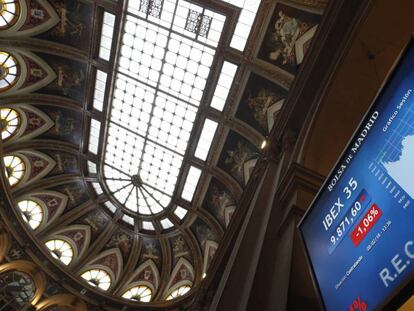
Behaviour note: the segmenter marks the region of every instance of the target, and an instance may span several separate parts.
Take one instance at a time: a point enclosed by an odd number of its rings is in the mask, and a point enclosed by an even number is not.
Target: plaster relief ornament
[[[174,257],[181,257],[186,255],[189,253],[186,245],[184,240],[180,235],[173,243],[173,247]]]
[[[232,197],[226,192],[222,190],[221,190],[216,186],[214,186],[211,193],[210,198],[210,204],[214,207],[217,212],[218,216],[221,220],[225,221],[226,208],[230,206],[233,206],[235,203]]]
[[[159,252],[155,245],[155,243],[151,241],[143,245],[145,249],[143,257],[147,259],[157,259],[159,258],[158,253]]]
[[[236,149],[227,151],[228,156],[226,158],[224,163],[231,166],[231,171],[234,175],[239,181],[243,181],[244,175],[244,164],[252,158],[256,154],[249,149],[243,142],[239,141],[237,144]]]
[[[256,96],[249,96],[248,101],[248,105],[253,111],[254,118],[255,118],[262,128],[267,129],[268,127],[268,109],[278,101],[280,97],[270,90],[262,88]]]

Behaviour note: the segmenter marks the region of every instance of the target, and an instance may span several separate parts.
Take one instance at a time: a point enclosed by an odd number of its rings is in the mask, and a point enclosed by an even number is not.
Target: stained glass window
[[[17,203],[19,209],[22,214],[22,216],[26,223],[28,223],[30,227],[34,230],[39,227],[43,219],[43,211],[40,205],[36,202],[32,200],[23,200]]]
[[[101,288],[102,290],[106,290],[110,287],[111,283],[111,279],[107,272],[101,269],[92,269],[85,272],[80,276],[85,279],[90,285]]]
[[[66,265],[67,265],[72,261],[73,255],[73,250],[70,244],[65,241],[58,239],[53,239],[55,240],[50,240],[45,243],[46,246],[50,251],[53,257],[59,260]]]
[[[171,300],[184,295],[191,289],[191,287],[187,285],[186,285],[178,288],[173,291],[167,296],[166,300]]]
[[[20,125],[21,121],[19,113],[15,110],[10,108],[0,108],[0,122],[1,138],[3,141],[9,138],[16,132]]]
[[[0,52],[0,92],[4,91],[10,88],[17,82],[18,72],[18,67],[16,59],[11,55],[8,53],[4,52]]]
[[[1,0],[0,3],[0,29],[3,29],[11,27],[17,21],[19,14],[19,12],[20,8],[17,0]]]
[[[123,298],[140,301],[141,302],[148,302],[150,301],[152,296],[152,292],[150,288],[146,286],[136,286],[126,291],[122,296]]]
[[[23,161],[19,156],[12,155],[10,156],[5,156],[3,159],[5,167],[5,173],[11,187],[15,186],[21,181],[24,176],[24,174],[26,169],[25,165]]]
[[[160,213],[170,205],[194,124],[224,25],[225,16],[202,6],[182,0],[139,0],[129,1],[121,40],[119,64],[116,69],[114,91],[111,103],[106,145],[104,149],[104,178],[108,188],[119,204],[140,215],[152,215]],[[165,219],[163,229],[170,226],[169,220]]]

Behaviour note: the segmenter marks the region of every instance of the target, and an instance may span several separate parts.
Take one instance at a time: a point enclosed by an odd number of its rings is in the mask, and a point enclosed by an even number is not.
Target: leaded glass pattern
[[[144,13],[148,15],[150,15],[157,18],[160,18],[161,12],[162,12],[163,0],[142,0],[140,3],[140,5],[139,10]]]
[[[108,189],[121,206],[141,215],[155,215],[169,207],[173,196],[201,101],[226,17],[195,4],[180,0],[142,0],[140,1],[129,1],[121,41],[119,60],[116,70],[114,89],[104,149],[104,177]],[[191,27],[188,23],[188,18],[194,14],[195,20]]]
[[[198,36],[207,37],[210,28],[211,22],[211,17],[203,15],[202,13],[193,10],[189,10],[188,15],[186,22],[185,29],[191,32],[192,32]]]

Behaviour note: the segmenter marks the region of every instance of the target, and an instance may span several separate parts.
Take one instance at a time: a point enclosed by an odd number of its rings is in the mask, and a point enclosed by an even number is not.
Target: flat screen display
[[[414,270],[414,47],[411,41],[346,149],[299,226],[316,282],[326,309],[358,311],[373,310],[379,307],[394,293],[398,286],[407,282],[411,277]]]

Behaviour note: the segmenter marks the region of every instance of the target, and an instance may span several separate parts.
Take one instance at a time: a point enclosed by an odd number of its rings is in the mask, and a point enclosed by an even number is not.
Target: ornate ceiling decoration
[[[182,0],[130,1],[122,18],[123,1],[99,3],[74,0],[62,2],[57,0],[2,0],[4,24],[0,24],[0,63],[0,126],[2,137],[3,177],[13,211],[3,211],[14,227],[22,228],[34,242],[32,254],[47,256],[54,268],[65,274],[65,287],[90,292],[94,298],[103,297],[115,306],[172,304],[192,294],[208,275],[223,240],[265,146],[266,139],[278,118],[292,80],[303,60],[322,13],[319,3],[309,10],[309,5],[267,4],[259,11],[260,1],[210,1],[194,3]],[[30,260],[29,255],[19,253],[17,236],[14,249],[19,255],[6,255],[6,261]],[[264,22],[267,12],[271,12],[268,30],[260,32],[261,24],[254,25],[255,17]],[[246,41],[251,31],[252,42]]]

